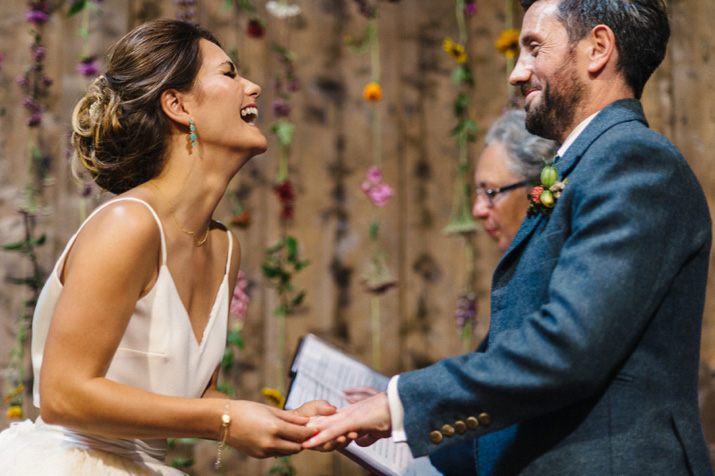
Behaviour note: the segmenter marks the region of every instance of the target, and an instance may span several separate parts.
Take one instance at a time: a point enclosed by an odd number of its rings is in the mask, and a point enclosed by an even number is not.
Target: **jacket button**
[[[487,413],[481,413],[478,417],[479,422],[480,424],[485,426],[489,426],[491,422],[491,418],[489,414]]]
[[[463,421],[459,420],[454,423],[454,428],[458,434],[464,434],[467,428],[466,424]]]
[[[455,429],[451,426],[452,425],[446,424],[442,426],[441,432],[444,436],[449,437],[453,436],[455,432]]]
[[[443,436],[442,435],[439,431],[435,430],[430,433],[429,437],[431,442],[435,444],[439,444],[442,440]]]
[[[478,419],[472,416],[471,416],[466,419],[466,424],[468,429],[473,430],[475,430],[479,425]]]

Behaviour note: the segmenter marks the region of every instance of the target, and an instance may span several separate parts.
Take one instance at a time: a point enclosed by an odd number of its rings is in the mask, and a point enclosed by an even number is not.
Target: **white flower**
[[[281,19],[289,17],[298,16],[301,12],[301,8],[297,5],[292,5],[278,1],[272,0],[267,2],[266,7],[267,11],[273,16]]]

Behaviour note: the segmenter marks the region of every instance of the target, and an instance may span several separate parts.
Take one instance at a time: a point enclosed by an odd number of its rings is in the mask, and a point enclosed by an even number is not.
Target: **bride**
[[[106,73],[97,78],[75,108],[73,118],[74,168],[116,196],[95,211],[70,240],[43,289],[33,320],[32,358],[35,375],[34,404],[41,409],[38,420],[16,423],[0,434],[0,475],[175,475],[184,473],[165,464],[166,437],[193,437],[218,440],[217,466],[225,444],[256,458],[285,455],[301,451],[301,443],[316,432],[305,426],[310,416],[332,414],[336,409],[324,401],[310,402],[293,413],[251,401],[233,400],[216,389],[218,369],[224,351],[229,304],[240,260],[240,247],[232,233],[211,218],[231,179],[250,158],[265,151],[268,142],[254,122],[258,115],[256,101],[261,87],[238,75],[236,67],[210,33],[191,23],[161,19],[138,26],[112,47]]]

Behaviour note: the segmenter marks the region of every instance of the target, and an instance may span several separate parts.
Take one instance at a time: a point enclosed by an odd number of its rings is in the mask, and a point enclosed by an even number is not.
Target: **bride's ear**
[[[190,115],[185,104],[185,95],[174,89],[168,89],[161,94],[160,103],[162,110],[166,116],[174,122],[188,127],[190,118]]]

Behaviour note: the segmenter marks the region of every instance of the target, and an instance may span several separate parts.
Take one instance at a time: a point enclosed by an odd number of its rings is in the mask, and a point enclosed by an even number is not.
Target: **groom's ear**
[[[601,24],[594,27],[584,40],[587,42],[586,52],[587,68],[590,75],[598,75],[610,65],[615,69],[618,55],[616,45],[615,36],[611,28],[606,25]]]

